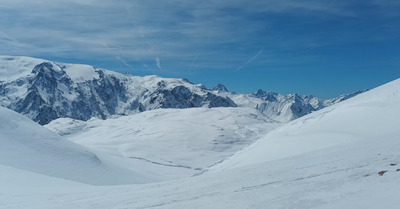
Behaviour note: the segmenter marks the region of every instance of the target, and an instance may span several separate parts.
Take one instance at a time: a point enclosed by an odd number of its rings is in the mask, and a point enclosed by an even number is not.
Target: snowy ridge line
[[[82,120],[88,120],[93,117],[105,119],[113,115],[128,115],[149,110],[163,108],[222,107],[237,107],[231,99],[217,95],[202,85],[195,85],[184,79],[161,78],[157,76],[148,76],[142,77],[125,75],[110,71],[86,65],[66,64],[25,57],[1,56],[0,61],[0,105],[20,113],[43,125],[55,119],[66,117]],[[22,65],[14,63],[27,63]]]
[[[58,63],[29,57],[7,56],[0,56],[0,105],[21,113],[42,125],[47,124],[54,119],[66,117],[86,121],[93,117],[104,119],[109,118],[114,115],[129,115],[145,111],[162,108],[227,107],[250,107],[258,110],[274,120],[285,123],[308,114],[312,112],[345,100],[362,92],[355,93],[328,100],[323,100],[311,95],[306,96],[295,94],[283,95],[276,93],[259,90],[249,95],[230,92],[221,83],[211,89],[207,89],[204,85],[192,83],[186,79],[163,78],[156,76],[147,76],[143,77],[126,75],[87,65]]]

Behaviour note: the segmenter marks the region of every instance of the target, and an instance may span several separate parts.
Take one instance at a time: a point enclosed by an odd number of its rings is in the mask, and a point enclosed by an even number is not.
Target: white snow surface
[[[90,80],[94,78],[98,78],[98,74],[95,73],[95,69],[93,66],[81,64],[69,64],[59,63],[51,61],[36,58],[21,56],[6,56],[2,55],[4,56],[0,56],[0,81],[11,81],[26,77],[30,75],[32,70],[35,66],[44,62],[48,62],[53,64],[61,69],[65,70],[70,78],[77,82],[86,80]],[[115,73],[106,69],[107,73],[111,73],[116,75],[120,75],[119,73]]]
[[[275,122],[254,109],[248,108],[191,108],[187,109],[160,109],[148,111],[128,116],[123,116],[102,120],[94,118],[86,122],[67,118],[57,119],[44,126],[74,142],[113,157],[118,161],[134,170],[140,169],[153,179],[167,180],[185,177],[193,175],[242,149],[281,124]]]
[[[19,78],[28,76],[33,68],[37,65],[43,62],[45,62],[45,60],[27,57],[5,56],[0,56],[0,81],[10,81],[15,80]],[[14,71],[10,71],[10,69],[15,69]]]
[[[400,79],[387,84],[343,102],[288,123],[269,133],[252,145],[219,164],[203,175],[166,182],[136,185],[106,186],[88,186],[39,174],[32,173],[5,165],[0,165],[0,206],[4,208],[146,208],[264,208],[306,209],[381,208],[397,209],[400,204],[400,127]]]
[[[108,158],[93,153],[85,148],[62,138],[58,135],[42,127],[29,119],[3,107],[0,107],[0,121],[2,121],[0,125],[0,165],[8,166],[28,171],[85,183],[99,185],[135,183],[144,183],[151,180],[146,177],[132,172],[124,168],[113,165]],[[115,178],[116,174],[120,177]]]
[[[147,76],[131,76],[122,74],[112,71],[94,67],[89,65],[79,64],[60,63],[36,58],[21,56],[10,56],[0,55],[0,81],[13,81],[19,78],[23,79],[31,74],[32,69],[37,65],[46,62],[50,63],[65,71],[67,74],[73,81],[78,83],[84,81],[98,79],[98,73],[94,70],[101,70],[108,74],[113,75],[120,79],[132,84],[132,88],[129,92],[133,93],[137,91],[145,89],[152,90],[158,87],[154,84],[163,81],[167,88],[171,88],[182,85],[188,88],[193,92],[203,96],[204,92],[197,87],[206,88],[201,84],[194,85],[183,79],[163,78],[155,75]]]
[[[400,80],[397,80],[373,90],[373,92],[367,92],[345,101],[312,113],[279,128],[267,134],[266,136],[222,163],[211,169],[213,170],[230,169],[288,157],[326,148],[353,143],[362,143],[361,140],[378,140],[399,134],[400,135],[399,123],[400,109],[397,107],[400,102]]]

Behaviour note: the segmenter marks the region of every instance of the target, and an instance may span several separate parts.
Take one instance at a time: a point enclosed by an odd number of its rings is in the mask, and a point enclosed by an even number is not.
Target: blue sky
[[[336,1],[320,0],[282,0],[278,1],[266,0],[206,0],[202,1],[182,0],[161,1],[157,0],[119,0],[115,1],[75,0],[64,1],[44,0],[33,1],[13,0],[1,0],[0,5],[0,54],[32,56],[61,62],[82,63],[135,75],[158,75],[166,77],[184,77],[195,83],[203,83],[209,88],[221,82],[231,90],[248,94],[258,89],[288,93],[312,94],[324,98],[328,98],[355,91],[375,87],[400,77],[400,5],[400,1],[392,0],[340,0]]]

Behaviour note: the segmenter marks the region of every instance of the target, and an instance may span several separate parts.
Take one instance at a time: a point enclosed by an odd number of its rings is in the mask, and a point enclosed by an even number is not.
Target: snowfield
[[[169,181],[145,184],[98,186],[87,185],[53,177],[36,171],[10,165],[15,159],[2,157],[0,168],[0,207],[5,208],[164,208],[290,208],[302,209],[319,208],[324,209],[361,208],[399,208],[400,180],[400,79],[345,101],[303,117],[282,126],[268,133],[251,145],[210,168],[201,175]],[[96,153],[101,150],[108,154],[117,152],[114,148],[103,147],[92,138],[84,139],[85,134],[99,129],[100,135],[117,136],[118,132],[117,128],[125,119],[116,118],[114,122],[116,126],[112,133],[107,134],[100,132],[102,125],[106,131],[112,124],[105,121],[89,121],[84,124],[72,122],[70,127],[60,132],[69,137],[82,136],[80,143],[87,142]],[[24,127],[16,125],[2,128],[1,141],[6,135],[12,142],[12,136]],[[1,111],[2,121],[13,120],[8,117],[9,111]],[[128,155],[136,153],[129,149],[122,152]],[[37,153],[33,153],[31,157],[34,163]],[[26,133],[33,131],[27,128]],[[101,138],[102,143],[108,141]],[[7,130],[9,134],[2,134]]]
[[[129,116],[124,116],[103,120],[94,118],[88,121],[82,121],[65,118],[58,119],[45,126],[55,132],[74,142],[99,152],[107,154],[126,167],[146,173],[146,176],[152,176],[152,179],[167,180],[191,176],[220,161],[252,143],[257,139],[282,124],[275,122],[256,110],[248,108],[190,108],[188,109],[161,109],[148,111]]]
[[[398,80],[378,88],[371,92],[367,92],[353,99],[339,103],[308,115],[298,120],[296,120],[269,133],[262,139],[253,144],[212,169],[216,170],[221,170],[244,166],[288,157],[326,148],[353,143],[363,143],[390,138],[399,134],[399,123],[400,110],[398,106],[400,103],[400,81]]]
[[[0,121],[2,121],[0,127],[0,165],[8,166],[46,175],[96,185],[124,184],[129,183],[143,183],[151,181],[146,176],[134,173],[122,167],[116,166],[108,159],[104,156],[95,154],[89,150],[83,147],[64,139],[27,118],[0,106]]]

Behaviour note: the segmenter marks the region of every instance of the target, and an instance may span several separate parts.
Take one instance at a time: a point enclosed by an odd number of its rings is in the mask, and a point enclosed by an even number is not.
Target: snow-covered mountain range
[[[306,95],[292,94],[284,95],[274,92],[267,92],[260,89],[253,93],[248,95],[246,94],[238,94],[233,92],[229,92],[222,84],[218,84],[213,90],[220,95],[230,98],[240,107],[250,107],[258,110],[274,120],[285,123],[324,108],[343,101],[355,96],[366,91],[359,91],[349,94],[338,96],[340,97],[325,100],[311,95]]]
[[[183,79],[168,79],[155,76],[137,77],[124,75],[110,71],[85,65],[64,64],[26,57],[0,57],[0,104],[25,115],[41,124],[45,124],[57,118],[64,117],[85,120],[96,117],[104,119],[111,115],[126,115],[137,112],[160,108],[218,107],[235,107],[234,102],[228,98],[219,96],[209,91],[200,85],[194,85]]]
[[[6,107],[22,114],[41,124],[46,124],[55,119],[68,117],[74,119],[87,120],[93,117],[104,119],[114,115],[127,115],[148,110],[163,108],[221,107],[246,107],[255,108],[273,119],[282,122],[287,122],[358,94],[359,92],[329,100],[324,100],[311,96],[303,96],[295,94],[285,95],[260,90],[251,95],[231,93],[221,84],[210,90],[201,84],[195,85],[184,79],[163,78],[156,76],[149,76],[141,77],[122,74],[86,65],[58,63],[40,59],[26,57],[0,56],[0,105]]]

